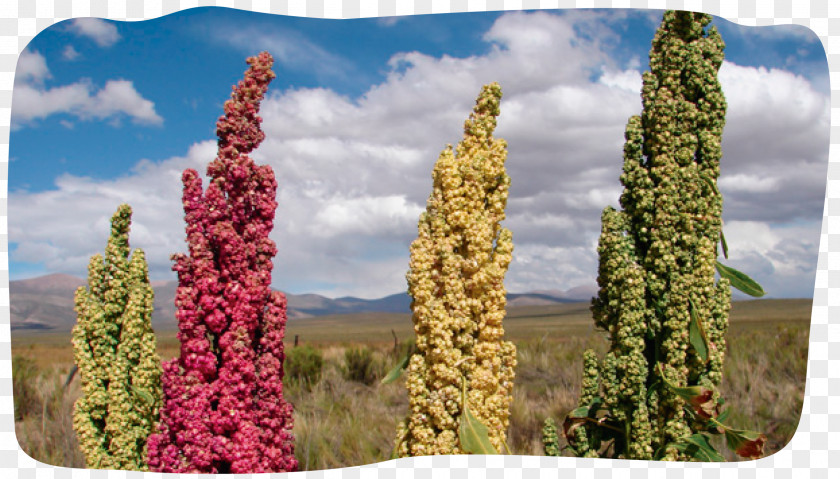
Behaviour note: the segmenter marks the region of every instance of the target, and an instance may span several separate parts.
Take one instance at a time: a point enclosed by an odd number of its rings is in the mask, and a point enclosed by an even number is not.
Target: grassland
[[[319,317],[288,322],[286,348],[292,348],[295,335],[300,344],[314,346],[324,355],[324,368],[319,382],[309,385],[287,382],[285,394],[295,407],[296,454],[304,471],[375,463],[390,458],[396,424],[406,413],[407,397],[401,380],[387,385],[358,383],[345,378],[345,349],[362,345],[370,349],[378,376],[395,363],[394,334],[401,341],[414,337],[409,315],[378,313]],[[734,426],[763,432],[768,436],[767,455],[780,450],[791,438],[798,424],[804,392],[811,307],[811,300],[758,300],[733,303],[722,394],[734,411],[730,419]],[[542,455],[541,426],[549,415],[560,421],[575,405],[579,387],[582,351],[590,346],[603,354],[607,343],[603,333],[594,330],[586,302],[561,305],[512,308],[505,320],[506,337],[518,344],[518,365],[508,442],[515,455]],[[84,467],[84,460],[77,447],[71,425],[72,405],[79,393],[78,379],[63,387],[73,361],[68,333],[13,334],[12,339],[16,409],[16,433],[23,450],[45,463],[73,467]],[[158,352],[164,360],[178,355],[178,344],[174,331],[158,331]],[[728,451],[726,459],[737,460]]]

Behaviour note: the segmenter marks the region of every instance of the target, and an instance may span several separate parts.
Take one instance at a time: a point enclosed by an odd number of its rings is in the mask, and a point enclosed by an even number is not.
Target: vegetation
[[[285,373],[289,381],[307,387],[319,383],[323,368],[323,357],[320,351],[308,345],[303,346],[294,348],[288,351],[285,360]]]
[[[496,83],[484,86],[464,127],[464,137],[453,152],[451,144],[440,154],[432,173],[433,189],[418,225],[418,237],[410,246],[410,267],[407,278],[416,337],[416,352],[411,355],[406,371],[406,385],[409,397],[409,415],[398,427],[395,451],[398,456],[468,453],[494,453],[504,449],[513,384],[516,349],[512,342],[502,340],[506,298],[503,279],[513,255],[512,233],[499,224],[504,218],[510,180],[505,171],[506,142],[492,137],[500,110],[501,89]]]
[[[592,310],[596,326],[609,333],[610,347],[601,361],[593,351],[586,351],[579,404],[564,421],[563,432],[577,456],[677,460],[720,460],[724,459],[709,443],[709,434],[724,434],[730,447],[745,457],[761,457],[764,435],[732,428],[723,423],[729,412],[720,412],[723,401],[717,388],[721,384],[731,295],[730,284],[756,295],[763,295],[761,288],[745,276],[718,263],[718,243],[722,243],[722,198],[715,184],[720,171],[721,143],[726,105],[716,74],[723,60],[723,42],[714,27],[704,29],[711,19],[710,15],[681,11],[667,11],[654,39],[650,55],[650,71],[643,74],[643,113],[629,119],[625,135],[622,210],[604,209],[599,244],[598,297],[593,299]],[[556,454],[558,449],[551,423],[546,423],[546,450]],[[715,283],[716,269],[722,277]]]
[[[257,112],[274,74],[268,52],[249,59],[245,79],[236,86],[217,125],[219,154],[206,170],[211,179],[205,191],[198,173],[190,168],[182,176],[188,253],[173,255],[179,285],[176,294],[178,335],[157,340],[151,330],[152,291],[142,250],[129,257],[130,208],[123,204],[114,217],[105,257],[91,258],[88,287],[76,291],[77,324],[71,335],[79,379],[64,361],[64,345],[16,343],[13,357],[16,431],[24,448],[39,459],[61,465],[183,473],[260,473],[368,464],[392,457],[437,454],[538,454],[645,459],[714,461],[758,457],[783,447],[793,433],[801,410],[808,339],[808,314],[797,301],[751,303],[744,308],[751,320],[734,321],[741,306],[731,307],[731,286],[757,297],[764,291],[748,277],[718,261],[718,244],[727,256],[721,221],[722,199],[717,187],[726,104],[716,74],[723,60],[723,43],[706,14],[667,11],[653,41],[649,71],[643,75],[643,114],[629,118],[625,134],[622,210],[604,209],[599,243],[598,296],[592,301],[593,328],[584,305],[525,308],[508,316],[504,277],[513,255],[512,233],[503,227],[510,179],[505,172],[506,142],[493,137],[501,96],[499,84],[485,85],[465,126],[463,141],[442,151],[432,172],[433,190],[419,221],[407,275],[412,315],[361,315],[303,320],[299,328],[323,327],[287,353],[283,342],[287,324],[285,295],[271,290],[276,182],[271,167],[256,165],[248,155],[265,139]],[[397,330],[414,338],[398,345]],[[169,359],[161,368],[155,347]],[[408,396],[395,380],[404,374]],[[767,434],[743,429],[749,421]],[[297,422],[297,452],[291,428]]]
[[[393,431],[409,403],[401,380],[384,385],[377,381],[369,386],[345,379],[342,371],[346,349],[368,347],[375,361],[391,366],[396,362],[390,330],[377,324],[400,324],[395,333],[402,339],[413,331],[409,315],[374,315],[308,319],[289,322],[289,330],[301,335],[306,344],[323,356],[322,379],[310,387],[284,380],[284,397],[294,404],[295,450],[302,471],[363,465],[388,460],[393,450]],[[728,352],[720,391],[734,411],[729,420],[733,427],[761,429],[767,435],[766,456],[780,450],[789,442],[798,424],[804,398],[811,300],[763,300],[733,302],[727,339]],[[514,390],[507,441],[513,455],[543,455],[542,428],[545,417],[553,417],[560,425],[568,413],[577,407],[581,380],[583,350],[590,349],[603,356],[608,346],[603,333],[593,329],[591,316],[585,303],[509,309],[505,321],[506,337],[517,344],[517,382]],[[23,450],[41,462],[68,467],[85,467],[71,427],[72,403],[81,391],[76,377],[66,389],[61,388],[73,364],[67,333],[13,333],[13,366],[25,357],[37,368],[26,381],[35,392],[24,418],[16,421],[16,434]],[[158,331],[158,352],[164,360],[178,355],[180,344],[174,332]],[[350,326],[373,332],[368,340],[344,341]],[[47,411],[42,422],[42,397],[54,397],[58,392],[60,408]],[[730,452],[719,439],[715,444],[728,461],[743,459]],[[560,433],[563,455],[573,455]],[[289,353],[304,347],[292,348],[289,342]]]
[[[346,349],[344,355],[344,362],[343,375],[345,379],[361,383],[367,385],[371,385],[376,379],[382,375],[381,369],[381,364],[375,360],[373,351],[369,348],[365,346],[359,347],[351,347]]]
[[[147,439],[157,426],[161,392],[161,363],[155,351],[156,341],[151,325],[154,295],[148,277],[148,269],[143,251],[138,249],[130,256],[128,237],[131,218],[131,207],[121,204],[111,221],[111,231],[104,258],[97,254],[92,257],[89,264],[88,287],[80,287],[75,294],[75,309],[79,318],[72,332],[73,351],[83,393],[75,403],[73,427],[89,468],[147,470],[146,459]]]
[[[206,191],[202,191],[202,181],[196,170],[188,169],[182,175],[188,254],[173,255],[179,282],[175,297],[181,356],[165,363],[163,380],[164,402],[160,418],[160,432],[149,437],[149,467],[156,472],[251,473],[292,471],[296,469],[292,431],[292,406],[283,397],[284,334],[286,321],[286,296],[271,290],[272,259],[278,250],[270,237],[277,203],[275,199],[277,184],[271,167],[257,164],[248,156],[264,139],[257,113],[270,81],[274,78],[272,57],[265,52],[246,60],[250,66],[224,106],[225,115],[217,121],[218,155],[208,166],[207,173],[211,179]]]

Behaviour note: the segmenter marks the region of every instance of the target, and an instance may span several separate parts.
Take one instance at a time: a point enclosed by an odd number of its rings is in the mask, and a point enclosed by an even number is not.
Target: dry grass
[[[289,322],[286,347],[291,348],[295,333],[302,343],[321,349],[325,362],[320,382],[309,387],[287,383],[284,395],[295,406],[296,455],[303,471],[376,463],[390,458],[397,422],[407,414],[407,396],[401,380],[382,386],[377,380],[370,386],[348,380],[343,372],[345,348],[365,344],[371,348],[380,373],[395,364],[392,328],[402,341],[413,335],[407,315],[355,315],[343,317],[317,318]],[[722,394],[733,411],[730,421],[736,427],[762,431],[768,436],[767,455],[780,450],[791,438],[799,421],[804,391],[811,306],[810,300],[766,300],[733,304]],[[505,318],[506,336],[518,345],[518,363],[508,442],[514,455],[542,455],[541,429],[544,419],[550,416],[559,421],[576,405],[581,375],[582,350],[592,346],[602,355],[608,343],[603,335],[594,331],[586,303],[548,307],[516,308]],[[68,335],[23,335],[12,336],[15,359],[30,358],[41,372],[28,381],[35,386],[34,400],[44,413],[40,414],[37,407],[15,425],[22,449],[42,462],[81,468],[84,462],[77,447],[71,425],[72,404],[79,392],[77,379],[66,392],[59,388],[73,362]],[[173,331],[159,334],[158,350],[164,360],[176,356],[179,349]],[[723,452],[729,460],[738,460],[731,453]]]
[[[65,390],[64,383],[72,364],[63,363],[50,367],[45,370],[35,370],[27,377],[14,378],[16,395],[22,389],[27,391],[27,403],[20,406],[21,418],[16,417],[15,428],[17,439],[23,450],[32,457],[44,463],[61,466],[81,468],[85,466],[85,459],[79,448],[72,426],[72,417],[73,405],[80,392],[78,382],[74,381]],[[13,360],[20,361],[22,357],[16,356]]]

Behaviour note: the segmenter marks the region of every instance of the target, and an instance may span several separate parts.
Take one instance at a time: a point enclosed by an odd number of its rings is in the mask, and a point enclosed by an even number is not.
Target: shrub
[[[322,354],[319,350],[307,345],[293,348],[287,353],[285,366],[286,376],[291,381],[306,386],[310,386],[316,384],[321,378],[324,360]]]
[[[15,420],[20,420],[33,413],[40,411],[41,407],[39,401],[36,385],[36,381],[39,375],[39,371],[35,361],[23,356],[15,355],[12,361],[12,367],[14,416]]]
[[[372,351],[369,347],[351,347],[344,350],[344,363],[343,374],[345,379],[361,383],[367,385],[372,385],[381,374],[379,366],[375,359]]]

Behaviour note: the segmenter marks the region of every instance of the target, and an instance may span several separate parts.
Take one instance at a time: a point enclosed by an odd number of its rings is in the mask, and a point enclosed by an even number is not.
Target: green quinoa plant
[[[492,137],[499,111],[501,88],[494,83],[483,87],[470,118],[465,122],[463,139],[454,150],[449,145],[440,155],[433,169],[433,191],[419,220],[418,237],[411,245],[410,269],[407,278],[416,336],[416,348],[406,365],[406,384],[409,394],[409,417],[399,425],[395,450],[397,456],[500,452],[505,445],[516,360],[515,345],[502,339],[506,297],[503,279],[512,257],[512,234],[499,224],[504,218],[510,180],[504,169],[507,142]]]
[[[91,258],[88,270],[88,286],[79,288],[75,294],[75,307],[77,322],[72,331],[74,355],[81,381],[82,394],[75,404],[73,424],[88,467],[105,469],[146,470],[146,438],[156,429],[161,393],[161,363],[155,349],[156,341],[151,325],[154,294],[148,280],[148,270],[143,251],[137,248],[130,256],[128,237],[132,210],[123,203],[111,219],[111,231],[104,258],[98,253]]]
[[[721,229],[722,198],[717,186],[726,103],[716,74],[723,60],[724,43],[714,27],[704,29],[712,19],[709,15],[680,11],[667,11],[651,45],[650,71],[643,74],[643,113],[629,119],[625,132],[622,210],[605,208],[599,245],[598,297],[593,299],[592,309],[595,325],[609,333],[610,349],[600,362],[593,351],[586,351],[579,407],[570,413],[563,424],[563,432],[572,451],[578,456],[676,460],[723,460],[709,443],[710,434],[726,434],[727,444],[741,456],[759,458],[765,438],[759,433],[735,430],[724,424],[726,413],[720,414],[723,401],[717,390],[721,380],[732,285],[755,295],[764,294],[760,287],[744,275],[717,262],[719,242],[726,251]],[[546,450],[559,455],[558,443],[546,434]],[[715,280],[716,269],[722,278]]]

